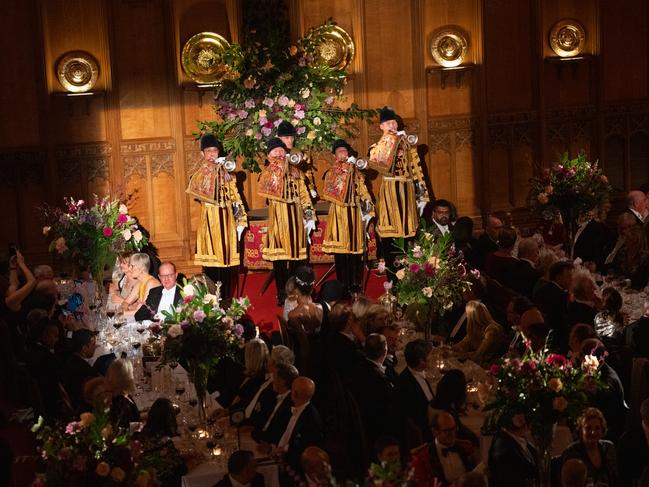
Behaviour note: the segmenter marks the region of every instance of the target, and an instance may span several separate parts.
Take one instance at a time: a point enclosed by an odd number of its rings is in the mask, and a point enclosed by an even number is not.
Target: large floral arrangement
[[[90,485],[99,487],[119,485],[145,487],[158,485],[158,478],[168,472],[174,469],[179,458],[170,453],[162,456],[159,451],[149,451],[125,429],[118,428],[110,422],[108,410],[99,409],[92,413],[88,412],[81,414],[79,420],[70,422],[64,427],[60,425],[45,425],[42,416],[32,429],[39,441],[39,450],[43,462],[42,469],[38,469],[32,487],[49,486],[61,486],[84,487]]]
[[[83,200],[76,200],[70,197],[65,198],[65,209],[45,205],[41,210],[47,225],[43,227],[43,234],[51,238],[49,250],[71,259],[80,264],[89,266],[99,290],[103,283],[103,275],[105,266],[113,264],[117,254],[127,251],[138,251],[148,244],[148,240],[133,217],[129,215],[127,206],[118,199],[100,198],[95,195],[92,207]]]
[[[461,252],[455,251],[450,234],[435,238],[433,234],[425,229],[421,229],[413,245],[408,248],[404,248],[403,243],[397,245],[404,254],[394,264],[401,268],[396,272],[397,282],[395,288],[396,295],[399,305],[424,305],[430,313],[440,316],[450,309],[462,299],[462,293],[471,288],[472,280],[480,277],[479,270],[469,270]]]
[[[536,353],[528,349],[521,358],[503,358],[499,364],[492,365],[489,371],[496,383],[492,390],[492,396],[485,409],[489,414],[483,428],[483,433],[494,434],[502,426],[507,427],[515,416],[523,415],[541,449],[547,449],[551,443],[553,426],[556,422],[563,421],[573,424],[588,404],[588,395],[602,387],[599,370],[600,364],[596,356],[586,356],[581,365],[575,365],[563,355],[542,352]]]
[[[530,200],[532,210],[547,219],[551,219],[561,213],[565,220],[568,211],[575,218],[601,204],[607,200],[612,190],[607,177],[602,172],[597,163],[589,163],[584,152],[580,152],[576,159],[570,159],[567,153],[564,153],[560,161],[551,167],[543,170],[540,176],[531,178],[530,183]],[[564,220],[565,225],[570,223]]]
[[[266,142],[282,120],[290,121],[295,127],[298,135],[296,147],[306,150],[328,150],[336,138],[353,136],[351,123],[354,119],[371,117],[376,110],[363,110],[353,103],[346,108],[342,106],[346,75],[345,71],[314,62],[315,49],[323,39],[325,28],[313,29],[295,45],[282,49],[278,43],[262,44],[252,36],[242,45],[231,43],[221,54],[219,61],[227,65],[230,71],[220,85],[215,105],[217,121],[200,121],[197,126],[201,132],[212,132],[223,143],[225,151],[233,157],[242,157],[244,169],[259,172],[258,158],[264,151]]]

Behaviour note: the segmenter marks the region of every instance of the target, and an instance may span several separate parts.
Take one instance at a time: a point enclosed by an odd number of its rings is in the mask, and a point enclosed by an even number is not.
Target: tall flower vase
[[[560,209],[560,211],[563,225],[565,229],[564,248],[568,256],[571,257],[572,244],[576,233],[577,219],[577,215],[575,211],[573,206],[569,206]]]
[[[554,425],[550,425],[548,429],[546,424],[542,431],[538,431],[533,434],[534,441],[537,451],[538,481],[538,485],[541,487],[551,487],[551,456],[553,436],[553,429]]]
[[[190,375],[196,391],[199,419],[201,426],[206,427],[206,406],[207,384],[209,373],[209,366],[199,360],[191,360],[189,363]]]

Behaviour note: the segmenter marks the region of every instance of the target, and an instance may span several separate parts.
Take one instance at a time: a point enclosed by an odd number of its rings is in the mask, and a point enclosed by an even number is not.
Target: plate
[[[468,44],[466,36],[457,28],[445,28],[433,34],[430,44],[430,49],[433,59],[440,65],[444,67],[455,67],[461,65],[466,56],[468,48]]]
[[[562,19],[553,26],[550,32],[549,42],[552,49],[559,57],[575,57],[583,51],[585,43],[585,32],[583,26],[577,21],[573,19]]]
[[[95,84],[99,76],[99,66],[97,60],[90,54],[84,51],[70,51],[62,56],[57,63],[56,68],[57,77],[60,83],[66,91],[74,93],[81,93],[90,91]]]
[[[321,36],[321,42],[315,46],[313,54],[314,58],[314,63],[327,66],[333,69],[339,69],[344,70],[350,65],[354,57],[355,51],[355,46],[352,38],[348,32],[340,26],[334,25],[324,25],[315,29],[309,36]]]
[[[231,69],[224,63],[220,62],[221,54],[225,48],[229,46],[229,42],[222,36],[216,33],[210,32],[202,32],[191,37],[184,45],[181,55],[181,59],[183,70],[193,81],[203,84],[216,84],[226,78],[231,77],[232,73]]]

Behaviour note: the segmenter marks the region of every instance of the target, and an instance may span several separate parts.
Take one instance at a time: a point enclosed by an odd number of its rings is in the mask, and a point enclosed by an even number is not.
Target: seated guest
[[[86,329],[81,329],[73,332],[71,343],[71,349],[72,353],[68,358],[65,364],[63,373],[64,385],[69,396],[73,407],[76,412],[85,411],[88,406],[84,401],[83,396],[83,390],[85,382],[90,379],[100,375],[86,360],[93,358],[96,347],[96,338],[94,332]]]
[[[627,207],[625,210],[626,213],[632,215],[637,226],[641,226],[645,222],[649,209],[648,203],[649,201],[645,193],[639,190],[634,190],[629,192],[626,199]]]
[[[401,462],[401,455],[399,442],[396,438],[388,436],[382,436],[377,439],[374,446],[377,456],[377,460],[382,464],[393,464]]]
[[[384,306],[379,304],[372,304],[363,318],[363,326],[360,331],[360,337],[359,334],[359,330],[352,328],[353,331],[358,340],[364,341],[366,335],[374,333],[378,333],[378,330],[386,326],[388,326],[392,323],[394,319],[391,312]]]
[[[606,226],[602,221],[598,221],[595,217],[597,209],[595,208],[579,218],[579,225],[575,233],[571,256],[574,259],[580,258],[585,265],[594,264],[597,270],[602,272],[605,259],[609,251],[609,241],[608,230]]]
[[[407,442],[408,446],[414,447],[432,439],[428,421],[428,415],[430,404],[434,396],[432,388],[426,377],[426,371],[428,364],[428,359],[432,351],[432,344],[424,340],[417,339],[410,342],[405,346],[404,355],[407,366],[400,374],[397,380],[395,396],[400,413],[399,417],[406,422],[406,426],[412,435]]]
[[[498,250],[498,237],[500,232],[504,227],[503,222],[498,218],[494,216],[488,216],[486,222],[483,234],[478,237],[476,244],[476,249],[478,268],[483,269],[487,255],[488,255]]]
[[[328,318],[329,314],[334,304],[344,298],[349,292],[345,287],[343,283],[334,279],[324,282],[320,288],[319,297],[319,303],[322,307],[323,314],[322,323],[322,333],[325,334],[329,333]]]
[[[595,315],[597,314],[596,303],[597,298],[595,294],[596,286],[590,275],[580,273],[574,277],[572,284],[571,290],[574,300],[568,304],[567,318],[570,328],[577,323],[584,323],[593,326],[594,324]]]
[[[345,380],[349,378],[349,374],[364,360],[364,355],[358,343],[352,328],[353,324],[351,307],[343,303],[337,303],[332,309],[329,317],[330,333],[326,349],[328,360],[329,368],[336,371],[341,379]]]
[[[467,322],[467,333],[464,339],[452,347],[458,354],[471,360],[482,366],[492,363],[497,358],[505,351],[507,346],[505,333],[501,325],[494,321],[486,306],[478,301],[471,301],[466,304]]]
[[[276,452],[284,456],[285,461],[294,468],[300,469],[300,458],[305,449],[310,446],[319,446],[323,440],[323,427],[319,413],[310,402],[315,393],[315,383],[307,377],[301,376],[292,381],[291,397],[293,404],[292,413],[287,425],[278,442]]]
[[[649,279],[649,246],[647,242],[646,229],[640,226],[635,226],[626,233],[624,244],[620,250],[616,261],[618,265],[616,269],[621,275],[631,279],[631,286],[635,289],[641,289],[645,287]]]
[[[522,314],[535,307],[529,298],[522,296],[512,298],[508,304],[506,312],[507,320],[513,334],[509,347],[509,351],[521,355],[525,349],[520,326]]]
[[[643,316],[636,321],[627,326],[625,330],[626,345],[633,351],[634,356],[649,358],[649,299],[644,299],[644,311]]]
[[[641,426],[635,424],[624,433],[620,438],[617,445],[618,470],[620,478],[620,485],[624,487],[630,487],[634,485],[645,485],[640,483],[642,475],[646,468],[649,467],[649,399],[645,399],[642,403],[640,408]]]
[[[464,216],[459,218],[455,223],[451,232],[453,236],[454,245],[457,251],[461,251],[467,263],[473,268],[477,268],[480,263],[476,248],[476,240],[473,236],[473,230],[474,224],[473,220],[469,217]]]
[[[540,279],[541,273],[536,267],[539,257],[539,246],[537,240],[532,237],[528,237],[521,240],[518,247],[518,261],[514,263],[511,273],[504,276],[501,284],[531,299],[536,282]]]
[[[532,298],[538,289],[550,282],[549,276],[549,272],[552,265],[559,261],[558,256],[550,249],[545,247],[540,249],[538,261],[536,266],[539,271],[541,276],[534,286],[533,291]]]
[[[429,226],[429,230],[436,238],[440,236],[445,235],[451,232],[453,226],[450,222],[451,214],[451,204],[447,200],[437,199],[431,204],[432,212],[432,225]]]
[[[164,321],[163,311],[171,311],[180,302],[181,298],[180,289],[177,285],[177,279],[178,275],[174,264],[170,262],[165,262],[160,265],[159,272],[159,276],[162,286],[152,288],[149,293],[145,303],[135,312],[135,319],[138,321],[159,319]]]
[[[537,450],[527,441],[528,426],[523,415],[519,414],[505,420],[501,427],[499,432],[495,435],[488,454],[488,464],[490,475],[490,484],[496,486],[531,485],[538,480]]]
[[[352,373],[351,390],[359,407],[367,442],[371,445],[379,435],[390,432],[393,423],[393,385],[385,373],[383,363],[388,353],[386,337],[379,334],[372,334],[367,337],[365,344],[365,358]]]
[[[545,321],[552,333],[551,333],[549,346],[552,351],[563,354],[567,353],[568,343],[569,326],[567,321],[568,301],[568,292],[572,285],[574,266],[571,262],[561,261],[553,264],[549,271],[549,281],[535,291],[533,299],[545,317]]]
[[[122,303],[122,307],[125,313],[133,313],[141,307],[147,300],[150,290],[161,285],[159,281],[149,273],[151,263],[148,255],[144,253],[135,253],[130,257],[131,275],[137,282],[130,294]]]
[[[569,357],[571,358],[580,360],[581,348],[583,341],[589,338],[597,338],[594,328],[590,325],[582,323],[578,323],[572,327],[569,336]]]
[[[602,311],[597,314],[594,319],[594,328],[597,335],[604,343],[609,350],[617,349],[622,345],[624,340],[623,336],[625,323],[624,317],[621,313],[623,302],[621,295],[615,288],[607,287],[602,292]]]
[[[293,405],[291,397],[291,392],[293,381],[299,376],[299,372],[293,365],[286,363],[277,363],[272,379],[272,387],[275,394],[275,398],[270,411],[264,422],[261,426],[256,425],[252,433],[252,437],[258,442],[269,445],[278,443],[287,426],[292,414],[291,409]]]
[[[571,458],[564,463],[561,469],[561,487],[587,487],[588,471],[586,465],[580,460],[576,458]]]
[[[254,487],[264,487],[265,484],[263,476],[257,472],[257,463],[255,458],[253,452],[245,450],[237,450],[232,453],[228,460],[228,474],[223,477],[214,487],[239,487],[243,486]]]
[[[111,302],[116,303],[122,303],[131,293],[137,282],[132,276],[130,262],[130,258],[133,252],[125,252],[117,256],[117,260],[113,274],[113,281],[111,284],[109,292],[111,297]]]
[[[602,412],[608,423],[608,433],[606,437],[612,441],[616,441],[623,430],[627,408],[625,401],[624,387],[616,371],[604,360],[607,354],[606,350],[602,342],[596,339],[587,339],[582,342],[581,356],[594,355],[599,361],[599,366],[600,378],[605,385],[603,389],[597,391],[591,398],[591,404]]]
[[[444,411],[439,411],[432,416],[432,429],[434,440],[413,450],[412,455],[413,481],[416,486],[421,487],[435,485],[436,480],[444,487],[454,484],[462,476],[473,469],[479,462],[479,452],[470,443],[456,438],[456,424],[452,415]]]
[[[178,436],[178,430],[176,416],[176,412],[173,405],[169,399],[163,397],[156,399],[149,410],[145,424],[141,431],[142,436],[148,438],[165,438],[169,439]]]
[[[332,474],[329,456],[325,451],[318,447],[314,446],[310,446],[304,450],[301,456],[301,464],[306,486],[312,486],[331,485],[332,481]]]
[[[512,256],[515,245],[517,239],[517,235],[515,230],[511,228],[503,228],[500,232],[498,238],[499,249],[486,257],[484,268],[484,272],[490,277],[496,280],[500,283],[504,285],[510,275],[512,275],[513,270],[518,263],[516,258]]]
[[[605,269],[610,270],[618,274],[622,274],[623,256],[622,248],[625,246],[627,236],[636,226],[635,216],[627,212],[618,215],[617,222],[618,236],[612,249],[607,256],[604,263]]]
[[[244,379],[240,386],[236,396],[229,409],[239,409],[244,410],[248,405],[261,385],[266,381],[265,369],[269,354],[267,346],[263,340],[256,338],[246,343],[244,347]]]
[[[461,415],[466,414],[467,386],[466,377],[462,371],[457,369],[451,369],[443,375],[436,388],[436,394],[431,404],[433,412],[438,411],[445,411],[453,415],[457,426],[457,436],[459,439],[469,441],[475,448],[479,448],[480,444],[479,438],[461,422]]]
[[[127,359],[117,359],[110,365],[106,374],[106,384],[107,388],[112,394],[110,413],[112,423],[128,429],[130,423],[140,421],[140,415],[136,404],[131,394],[135,391],[135,387],[132,363]]]
[[[396,372],[397,360],[396,353],[399,341],[399,329],[395,326],[384,326],[378,330],[378,333],[382,335],[386,338],[388,352],[383,364],[385,368],[385,374],[394,385],[398,375]]]
[[[599,409],[591,407],[585,410],[578,420],[579,440],[568,447],[562,454],[563,463],[572,458],[580,459],[586,466],[588,472],[587,476],[594,485],[617,485],[617,461],[614,443],[603,439],[606,433],[607,421]]]

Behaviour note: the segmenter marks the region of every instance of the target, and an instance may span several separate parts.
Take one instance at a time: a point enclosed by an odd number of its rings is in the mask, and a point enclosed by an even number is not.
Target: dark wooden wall
[[[478,217],[490,211],[511,211],[526,206],[527,182],[536,165],[549,165],[560,152],[585,149],[593,160],[598,158],[620,193],[649,180],[649,5],[643,0],[296,0],[289,0],[292,33],[295,38],[330,17],[350,32],[357,46],[347,90],[349,100],[371,108],[391,104],[428,148],[426,162],[435,196],[454,200],[460,213]],[[4,2],[0,39],[3,51],[0,103],[0,203],[4,214],[0,246],[14,240],[36,259],[45,259],[46,243],[34,208],[44,201],[57,204],[67,195],[88,199],[93,193],[134,194],[134,212],[150,230],[163,256],[177,261],[183,269],[190,266],[198,207],[183,194],[188,175],[199,159],[192,135],[196,119],[212,118],[211,95],[190,89],[180,66],[180,49],[189,36],[205,30],[218,32],[231,40],[239,40],[242,14],[238,0],[8,0]],[[99,60],[101,74],[92,96],[66,97],[56,78],[55,63],[63,53],[78,49],[90,52]],[[448,24],[459,26],[469,35],[468,63],[475,65],[458,76],[437,71],[428,48],[432,32]],[[586,29],[586,47],[583,61],[557,63],[547,41],[553,23],[566,17],[577,19]],[[245,178],[244,193],[251,208],[264,206],[255,189],[255,178]],[[376,126],[364,126],[357,144],[362,153],[378,134]]]

